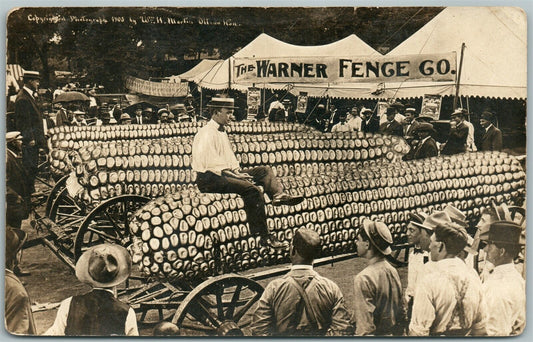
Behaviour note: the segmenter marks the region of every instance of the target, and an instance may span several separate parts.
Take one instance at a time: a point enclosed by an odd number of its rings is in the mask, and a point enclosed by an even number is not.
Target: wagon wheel
[[[149,198],[135,195],[122,195],[110,199],[101,203],[88,214],[81,224],[77,232],[74,244],[74,256],[77,261],[83,252],[92,246],[106,242],[118,244],[127,247],[131,243],[129,227],[129,220],[133,213],[143,205],[150,200]]]
[[[400,267],[407,266],[408,262],[409,255],[409,251],[412,246],[407,242],[407,236],[401,238],[396,240],[394,245],[391,247],[392,251],[390,255],[387,256],[387,259],[396,266]]]
[[[185,298],[176,312],[172,322],[182,329],[186,329],[210,335],[228,335],[235,332],[235,328],[245,328],[251,324],[251,316],[249,312],[253,305],[258,301],[264,290],[262,286],[251,279],[233,274],[228,274],[214,277],[202,283],[191,291]]]
[[[50,211],[52,207],[53,202],[57,199],[58,194],[65,188],[66,184],[66,180],[67,180],[69,176],[64,176],[56,182],[49,195],[46,202],[46,206],[45,215],[50,218]]]
[[[72,226],[75,231],[84,218],[86,210],[84,206],[69,195],[67,187],[59,187],[57,190],[53,199],[51,197],[50,207],[48,214],[48,218],[64,229],[66,231]]]

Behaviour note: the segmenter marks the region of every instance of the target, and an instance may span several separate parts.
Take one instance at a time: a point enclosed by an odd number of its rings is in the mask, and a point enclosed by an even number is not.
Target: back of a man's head
[[[162,321],[155,326],[153,330],[153,336],[178,336],[180,335],[180,331],[178,327],[174,324],[170,322],[166,321]]]
[[[467,244],[467,236],[468,234],[465,229],[461,226],[455,223],[451,222],[445,222],[437,225],[434,231],[436,241],[442,242],[445,244],[447,253],[453,255],[457,255],[464,249]]]
[[[292,244],[295,251],[304,261],[310,262],[319,256],[321,248],[321,243],[319,234],[315,231],[310,229],[304,228],[299,228],[296,232],[293,238]]]

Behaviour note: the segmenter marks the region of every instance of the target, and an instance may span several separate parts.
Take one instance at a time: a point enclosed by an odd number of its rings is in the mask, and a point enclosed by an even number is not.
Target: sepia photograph
[[[361,336],[387,337],[432,336],[445,337],[514,336],[523,334],[526,324],[526,211],[527,13],[519,7],[289,7],[284,7],[140,7],[15,7],[6,16],[5,209],[4,327],[7,334],[29,336],[73,336],[284,337]]]

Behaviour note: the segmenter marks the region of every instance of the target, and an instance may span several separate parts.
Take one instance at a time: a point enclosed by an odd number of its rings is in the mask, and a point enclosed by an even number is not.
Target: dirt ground
[[[25,285],[34,304],[50,304],[57,303],[70,296],[88,291],[91,287],[78,281],[73,271],[56,256],[52,252],[49,248],[42,245],[37,245],[24,251],[21,267],[25,270],[31,272],[31,275],[20,278],[26,283]],[[353,302],[353,276],[362,270],[366,264],[363,258],[357,258],[323,266],[317,268],[319,273],[335,281],[340,287],[345,296],[347,305],[350,309]],[[34,312],[38,334],[42,334],[52,325],[56,315],[57,309],[49,309],[42,311]],[[406,286],[407,276],[407,267],[398,269],[403,285]],[[152,326],[139,326],[141,335],[147,336],[151,334]],[[36,234],[25,220],[22,228],[30,233],[30,238]],[[262,286],[266,286],[271,279],[259,281]]]

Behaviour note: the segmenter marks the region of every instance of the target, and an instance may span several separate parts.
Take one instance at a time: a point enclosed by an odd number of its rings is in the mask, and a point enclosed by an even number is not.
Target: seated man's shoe
[[[26,271],[20,269],[19,266],[15,266],[13,270],[13,273],[18,277],[30,276],[31,274],[30,272]]]
[[[278,249],[287,249],[289,246],[288,242],[284,241],[279,241],[275,235],[269,235],[271,236],[261,238],[261,243],[265,246],[270,247],[277,250]]]
[[[274,196],[273,200],[272,201],[272,205],[276,206],[285,205],[292,205],[290,206],[296,205],[300,203],[304,200],[303,196],[292,196],[286,193],[281,193],[281,194]]]

